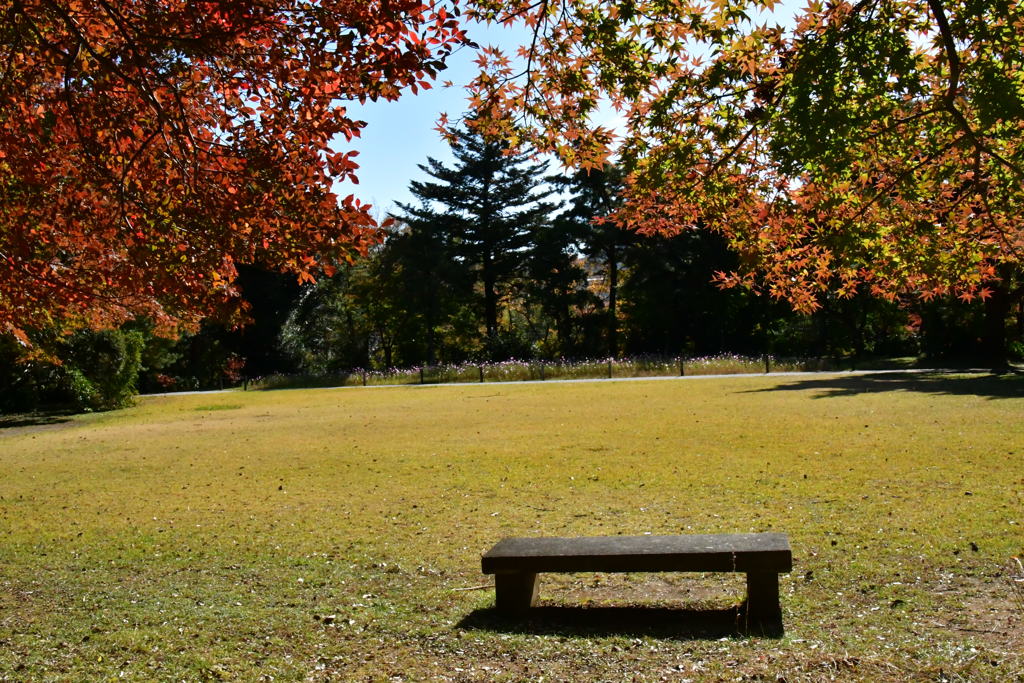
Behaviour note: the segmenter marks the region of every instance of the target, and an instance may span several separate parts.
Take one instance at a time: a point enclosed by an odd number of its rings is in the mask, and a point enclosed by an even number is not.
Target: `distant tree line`
[[[14,339],[0,339],[0,411],[22,411],[59,404],[94,410],[123,404],[137,390],[144,392],[216,388],[275,373],[338,374],[354,370],[510,359],[596,358],[647,355],[695,356],[726,353],[845,357],[916,355],[935,361],[979,362],[993,367],[1022,354],[1024,312],[1018,307],[994,322],[985,301],[886,301],[862,292],[846,299],[828,298],[814,315],[795,314],[787,305],[742,289],[721,289],[712,284],[713,273],[743,266],[718,234],[686,230],[676,236],[642,237],[603,219],[617,209],[623,178],[615,166],[565,177],[550,176],[548,167],[463,130],[459,136],[451,166],[430,158],[421,168],[429,179],[410,184],[416,202],[400,206],[384,239],[363,258],[339,266],[334,275],[300,287],[293,277],[255,266],[241,267],[238,284],[250,306],[248,324],[237,328],[213,321],[175,341],[156,336],[146,321],[133,321],[116,330],[51,338],[48,357],[26,360]]]

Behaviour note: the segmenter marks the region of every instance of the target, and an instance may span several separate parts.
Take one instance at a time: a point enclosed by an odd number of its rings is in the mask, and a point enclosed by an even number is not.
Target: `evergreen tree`
[[[473,338],[471,319],[467,312],[473,303],[471,276],[452,257],[451,235],[443,225],[408,215],[400,229],[388,237],[380,256],[379,276],[382,284],[387,283],[377,294],[395,309],[395,318],[399,326],[396,336],[396,358],[405,365],[461,361],[470,350],[464,342],[466,337]]]
[[[627,251],[636,240],[635,234],[622,228],[613,222],[599,220],[608,216],[620,206],[623,187],[623,172],[619,167],[609,164],[600,169],[580,170],[570,177],[560,179],[559,184],[573,192],[574,196],[569,210],[559,220],[577,235],[580,246],[590,263],[595,264],[604,271],[606,290],[606,312],[604,325],[606,329],[606,345],[604,351],[611,357],[618,357],[620,351],[619,332],[619,296],[621,267]]]
[[[499,355],[499,323],[503,300],[509,296],[513,284],[525,275],[536,232],[558,207],[544,200],[552,194],[542,186],[547,163],[530,163],[526,155],[508,152],[502,144],[488,141],[468,128],[460,131],[453,149],[455,164],[451,168],[432,158],[419,167],[434,180],[411,182],[411,192],[420,202],[419,206],[399,204],[403,214],[399,217],[409,228],[410,240],[418,239],[443,247],[442,258],[456,264],[460,273],[447,273],[448,283],[476,300],[489,351],[492,356]]]
[[[582,265],[575,225],[560,218],[539,227],[535,233],[528,265],[528,275],[523,288],[524,297],[539,313],[533,338],[543,338],[547,342],[542,352],[547,356],[575,357],[592,354],[592,345],[588,346],[585,325],[588,312],[600,306],[599,298],[587,289],[587,274]],[[546,334],[550,328],[554,329],[555,335]]]

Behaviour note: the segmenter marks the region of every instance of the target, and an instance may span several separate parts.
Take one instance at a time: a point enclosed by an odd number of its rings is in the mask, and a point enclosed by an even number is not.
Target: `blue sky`
[[[452,57],[433,88],[414,95],[407,91],[397,102],[354,103],[349,109],[354,116],[367,122],[360,139],[356,140],[359,186],[347,184],[336,189],[342,196],[352,193],[362,201],[372,203],[376,211],[395,209],[394,202],[410,203],[414,201],[408,190],[410,180],[427,178],[417,167],[431,157],[447,163],[453,159],[448,146],[434,128],[442,111],[447,113],[453,121],[467,110],[466,92],[463,87],[476,75],[475,51],[465,47]],[[468,27],[469,37],[479,44],[500,46],[512,54],[524,32],[522,28],[508,29],[500,26],[488,27],[477,25]],[[450,80],[455,84],[452,88],[442,88],[441,83]]]
[[[453,121],[467,110],[465,86],[476,74],[475,51],[464,47],[448,61],[449,68],[440,74],[434,88],[414,95],[407,91],[397,102],[353,103],[349,112],[368,123],[356,143],[359,185],[346,184],[336,189],[341,196],[352,193],[362,201],[372,203],[378,216],[396,208],[394,202],[410,203],[414,201],[408,191],[409,181],[426,179],[426,175],[417,167],[431,157],[449,163],[453,158],[448,147],[434,128],[442,111],[447,113]],[[516,47],[526,40],[528,30],[518,25],[511,29],[498,25],[488,27],[472,23],[466,28],[470,38],[481,45],[493,45],[504,48],[507,54],[514,55]],[[790,24],[801,0],[783,0],[773,12],[761,12],[754,16],[757,23],[773,18],[785,25]],[[599,114],[601,124],[614,126],[614,112],[610,110]],[[450,79],[455,85],[451,88],[441,88],[439,84]]]

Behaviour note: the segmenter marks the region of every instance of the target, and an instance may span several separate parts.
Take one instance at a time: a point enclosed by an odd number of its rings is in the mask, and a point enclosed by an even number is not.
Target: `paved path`
[[[354,390],[412,388],[434,388],[446,386],[486,386],[602,382],[661,381],[683,381],[736,378],[779,377],[800,377],[831,376],[842,377],[887,374],[917,374],[934,373],[957,374],[989,374],[990,370],[978,368],[952,370],[931,368],[919,369],[908,369],[796,372],[709,374],[677,376],[625,377],[574,379],[521,380],[503,381],[469,382],[417,383],[359,386],[313,387],[307,388],[330,390],[349,389]],[[173,396],[237,392],[239,388],[202,391],[172,392],[155,394],[147,394],[144,396]],[[301,387],[274,390],[285,390],[308,389]]]

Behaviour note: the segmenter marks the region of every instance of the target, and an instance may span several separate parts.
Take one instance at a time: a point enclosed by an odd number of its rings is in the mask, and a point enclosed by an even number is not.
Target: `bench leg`
[[[772,572],[747,572],[747,589],[746,612],[749,619],[755,622],[773,622],[781,619],[781,609],[779,601],[779,586],[778,573]]]
[[[538,590],[536,573],[497,573],[495,577],[496,599],[496,607],[500,612],[509,613],[515,613],[525,611],[536,603]]]

